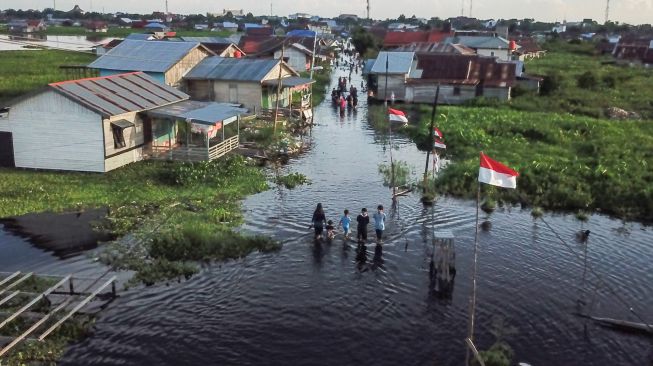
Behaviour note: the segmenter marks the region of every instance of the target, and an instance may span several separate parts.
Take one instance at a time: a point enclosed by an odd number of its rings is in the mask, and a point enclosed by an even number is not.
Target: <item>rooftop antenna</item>
[[[607,0],[606,4],[605,15],[605,23],[608,23],[609,21],[609,16],[610,4],[610,0]]]
[[[272,18],[273,14],[273,3],[271,0],[270,5],[270,15]]]

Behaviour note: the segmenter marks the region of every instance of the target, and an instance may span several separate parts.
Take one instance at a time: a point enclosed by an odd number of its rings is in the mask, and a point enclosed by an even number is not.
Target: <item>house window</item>
[[[453,95],[456,96],[460,96],[461,92],[461,88],[457,86],[453,88]]]
[[[492,58],[493,56],[494,58],[495,54],[492,50],[491,55]]]
[[[135,126],[135,124],[126,120],[119,120],[114,122],[111,122],[111,126],[114,143],[114,148],[119,149],[117,148],[122,148],[126,147],[126,142],[124,136],[124,131],[126,128],[130,128]]]

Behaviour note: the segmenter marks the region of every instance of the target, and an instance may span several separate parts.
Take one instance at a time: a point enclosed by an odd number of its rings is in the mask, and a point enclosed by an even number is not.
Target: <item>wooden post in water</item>
[[[274,126],[273,130],[276,136],[277,128],[277,123],[279,107],[279,100],[281,92],[282,73],[284,60],[284,52],[285,46],[283,42],[282,44],[281,55],[280,57],[279,72],[277,89],[276,98],[276,102],[274,118]]]
[[[438,84],[436,91],[432,112],[430,128],[429,139],[429,144],[433,145],[434,133],[434,126],[436,115],[437,105],[439,97],[440,85]],[[428,171],[431,148],[427,152],[426,158],[425,169],[423,179],[423,191],[426,192],[427,180],[428,175]]]
[[[473,262],[472,283],[472,294],[470,299],[469,320],[469,333],[468,338],[472,343],[474,340],[475,313],[476,303],[476,281],[477,269],[478,247],[479,221],[480,194],[481,188],[479,181],[477,190],[476,209],[475,234]],[[470,358],[470,349],[466,347],[466,358],[465,365],[469,366]]]

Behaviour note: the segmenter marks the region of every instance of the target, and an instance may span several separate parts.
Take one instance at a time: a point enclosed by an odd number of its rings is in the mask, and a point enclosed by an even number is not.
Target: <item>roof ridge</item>
[[[103,76],[85,78],[69,80],[60,81],[60,82],[49,83],[48,85],[53,87],[61,85],[68,84],[78,83],[82,81],[89,81],[114,78],[123,77],[126,75],[133,74],[144,73],[140,71],[135,71],[133,72],[127,72],[118,74]]]

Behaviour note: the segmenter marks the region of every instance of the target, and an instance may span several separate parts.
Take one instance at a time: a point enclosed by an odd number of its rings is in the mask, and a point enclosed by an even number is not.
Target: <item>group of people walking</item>
[[[326,228],[326,239],[331,240],[335,238],[336,234],[336,228],[332,220],[327,220],[322,204],[318,203],[316,208],[313,213],[312,220],[310,228],[314,228],[314,236],[315,240],[322,240]],[[368,225],[370,224],[370,218],[366,208],[362,208],[360,214],[356,217],[357,227],[357,237],[358,243],[363,243],[367,242]],[[376,243],[382,243],[383,233],[385,229],[386,214],[382,205],[377,205],[377,211],[372,216],[376,237]],[[349,210],[345,209],[337,225],[337,229],[342,228],[345,240],[349,240],[351,229],[351,224],[352,220],[349,214]]]

